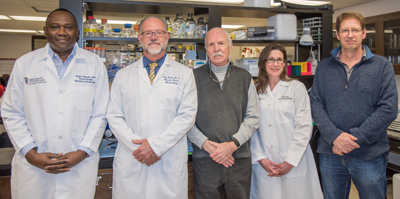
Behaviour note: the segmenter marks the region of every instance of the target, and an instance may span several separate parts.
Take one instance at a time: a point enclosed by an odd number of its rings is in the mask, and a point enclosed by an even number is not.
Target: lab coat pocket
[[[94,96],[94,87],[78,87],[76,88],[75,89],[75,103],[74,101],[75,107],[79,110],[91,110]]]
[[[286,123],[290,123],[295,117],[295,112],[294,103],[291,101],[287,101],[289,102],[283,101],[285,102],[278,102],[276,107],[279,111],[277,115],[276,120],[277,123],[286,124]]]
[[[177,110],[178,107],[182,97],[181,86],[176,84],[165,84],[160,88],[159,97],[159,105],[161,109],[166,110]]]
[[[126,150],[121,146],[119,147],[118,145],[114,158],[114,166],[116,166],[118,168],[118,172],[120,172],[122,176],[128,176],[133,174],[136,173],[141,170],[141,168],[142,164],[135,159],[130,152]]]

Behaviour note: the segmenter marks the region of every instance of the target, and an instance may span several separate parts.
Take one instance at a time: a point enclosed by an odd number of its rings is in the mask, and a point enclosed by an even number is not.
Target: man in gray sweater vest
[[[195,126],[189,131],[188,136],[189,140],[193,143],[193,153],[192,158],[194,177],[194,185],[196,198],[200,199],[205,198],[211,198],[216,199],[221,197],[222,186],[224,186],[226,195],[228,199],[236,198],[241,199],[247,199],[250,195],[251,171],[252,171],[251,162],[250,144],[249,140],[259,126],[259,110],[257,96],[252,77],[247,71],[230,63],[228,57],[232,47],[232,42],[227,32],[220,28],[213,28],[206,34],[205,45],[210,62],[194,70],[194,74],[198,93],[198,111]]]

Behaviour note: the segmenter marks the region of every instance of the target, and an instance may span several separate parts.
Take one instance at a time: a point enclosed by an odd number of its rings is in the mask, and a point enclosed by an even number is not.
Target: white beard
[[[150,47],[149,49],[148,44],[152,43],[151,42],[151,41],[145,45],[142,44],[143,48],[143,50],[145,50],[148,54],[153,55],[157,55],[161,53],[162,51],[166,49],[168,41],[166,40],[163,44],[159,42],[160,44],[160,46],[154,47]]]

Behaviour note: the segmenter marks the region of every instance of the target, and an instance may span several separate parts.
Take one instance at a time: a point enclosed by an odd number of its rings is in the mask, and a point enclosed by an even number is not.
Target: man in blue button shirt
[[[76,43],[79,31],[75,17],[66,9],[57,9],[48,15],[44,32],[48,42],[45,47],[22,56],[15,63],[4,98],[1,111],[5,127],[16,151],[12,164],[11,187],[12,198],[16,199],[35,198],[66,198],[83,199],[94,198],[97,175],[99,156],[97,151],[106,125],[105,115],[108,101],[108,79],[104,65],[98,56],[80,48]]]

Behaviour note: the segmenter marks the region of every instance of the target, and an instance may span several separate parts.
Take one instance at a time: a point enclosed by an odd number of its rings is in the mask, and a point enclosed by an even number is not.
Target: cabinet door
[[[384,22],[384,55],[391,61],[393,65],[395,65],[399,66],[400,62],[400,19],[397,20],[389,21]]]
[[[375,54],[376,52],[375,48],[376,36],[375,23],[370,23],[372,24],[366,24],[366,38],[364,39],[362,44],[368,46],[370,48],[371,52]]]

